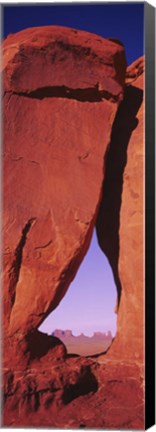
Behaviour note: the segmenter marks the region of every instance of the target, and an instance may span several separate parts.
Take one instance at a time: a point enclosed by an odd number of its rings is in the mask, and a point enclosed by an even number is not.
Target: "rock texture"
[[[110,141],[111,129],[118,105],[122,98],[125,70],[125,58],[123,46],[95,35],[70,29],[55,27],[42,27],[25,30],[15,35],[9,36],[4,42],[3,78],[4,88],[4,266],[5,270],[4,279],[4,306],[5,326],[9,334],[25,334],[37,328],[48,314],[56,307],[64,295],[80,264],[88,248],[96,218],[100,200],[103,177],[103,158]]]
[[[143,215],[143,123],[142,114],[143,64],[141,59],[127,69],[126,85],[124,90],[125,60],[123,45],[116,41],[103,39],[98,36],[65,28],[51,27],[30,29],[8,37],[3,44],[4,53],[3,62],[4,106],[3,115],[4,153],[3,186],[4,190],[3,217],[4,270],[3,279],[4,320],[3,341],[3,426],[31,427],[144,429],[144,403],[142,353],[143,335]],[[118,325],[117,336],[107,354],[90,358],[68,355],[65,346],[58,338],[41,334],[37,329],[43,320],[58,304],[64,295],[87,250],[96,220],[99,243],[111,264],[118,291]]]
[[[38,427],[80,429],[78,428],[101,429],[143,429],[144,404],[142,396],[143,392],[143,371],[139,364],[123,364],[122,362],[112,361],[96,362],[92,360],[81,357],[73,358],[69,357],[62,363],[44,368],[40,364],[40,368],[27,369],[24,373],[20,371],[13,372],[6,370],[4,380],[4,399],[5,403],[4,420],[5,426],[16,427]]]
[[[97,231],[100,244],[104,252],[108,257],[113,270],[118,290],[119,303],[118,314],[117,335],[110,350],[110,355],[122,358],[144,359],[144,272],[143,268],[144,262],[144,225],[143,212],[144,206],[143,201],[144,185],[143,181],[144,175],[144,108],[143,99],[144,77],[144,59],[140,58],[127,68],[125,94],[124,99],[119,109],[113,126],[111,144],[106,158],[105,171],[105,178],[103,186],[103,197],[97,221]],[[110,219],[110,214],[115,216]]]
[[[143,59],[139,59],[139,61],[134,63],[128,70],[127,79],[133,69],[136,75],[136,79],[131,86],[128,92],[132,102],[132,97],[134,102],[131,107],[136,113],[132,127],[132,131],[127,151],[127,164],[125,168],[123,179],[123,184],[122,203],[120,215],[120,229],[119,233],[120,239],[119,270],[120,278],[122,286],[122,293],[118,323],[118,338],[115,343],[119,346],[122,346],[122,349],[127,351],[127,355],[137,359],[139,358],[144,361],[144,161],[144,106],[143,99],[144,77],[144,68]],[[127,340],[128,342],[128,350],[127,347]]]
[[[109,98],[118,100],[120,94],[122,94],[122,88],[125,75],[125,62],[124,47],[117,41],[106,40],[99,36],[85,32],[63,27],[48,26],[24,30],[14,35],[12,34],[7,37],[3,44],[4,51],[3,68],[5,72],[4,79],[4,86],[6,90],[11,92],[29,94],[38,91],[41,96],[44,88],[44,90],[52,86],[51,93],[54,87],[63,87],[64,90],[83,90],[79,95],[88,94],[90,98],[98,89],[101,95]]]

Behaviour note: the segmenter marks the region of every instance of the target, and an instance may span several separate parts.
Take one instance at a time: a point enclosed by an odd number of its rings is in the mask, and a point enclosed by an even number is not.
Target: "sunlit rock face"
[[[3,44],[3,85],[4,89],[3,130],[4,145],[3,182],[3,234],[4,256],[3,264],[4,336],[3,342],[4,390],[3,422],[4,426],[77,428],[144,429],[143,377],[142,364],[138,362],[127,362],[128,350],[138,360],[142,351],[142,295],[142,148],[141,97],[142,93],[141,72],[135,82],[136,67],[128,70],[127,83],[123,102],[126,63],[123,46],[116,41],[111,41],[80,31],[55,27],[42,27],[23,31],[8,37]],[[41,334],[37,329],[47,315],[59,304],[75,274],[89,246],[96,219],[99,243],[110,261],[116,283],[118,295],[118,330],[116,339],[109,352],[115,354],[94,358],[76,357],[67,355],[66,347],[58,338]],[[116,173],[111,185],[110,177]],[[104,213],[108,223],[105,223]]]
[[[116,340],[116,347],[117,351],[121,346],[122,352],[126,352],[126,356],[144,359],[144,161],[144,101],[143,97],[144,81],[144,62],[142,57],[128,68],[126,80],[129,84],[126,94],[127,103],[131,105],[131,111],[133,114],[131,135],[129,141],[127,151],[127,162],[124,173],[123,180],[122,202],[120,216],[120,228],[119,232],[120,242],[119,265],[119,271],[122,287],[122,292],[118,324],[118,336]],[[133,71],[133,79],[131,77]],[[130,78],[132,82],[130,85]]]
[[[144,221],[143,212],[144,206],[143,202],[144,184],[144,103],[143,99],[144,79],[144,59],[140,58],[127,68],[125,94],[124,99],[119,108],[113,127],[110,148],[106,159],[105,170],[105,178],[103,186],[103,196],[97,220],[97,231],[100,246],[108,258],[112,267],[118,291],[119,300],[118,310],[117,335],[109,353],[113,357],[143,359],[144,355],[144,281],[143,269],[144,257]]]
[[[4,101],[4,245],[5,259],[4,263],[5,273],[4,280],[5,322],[8,334],[25,334],[35,329],[58,304],[64,295],[80,264],[89,245],[99,206],[103,179],[103,158],[110,141],[111,129],[118,106],[123,96],[123,89],[125,70],[124,46],[88,33],[60,27],[42,27],[40,28],[28,29],[7,38],[3,45],[4,52],[3,63]]]

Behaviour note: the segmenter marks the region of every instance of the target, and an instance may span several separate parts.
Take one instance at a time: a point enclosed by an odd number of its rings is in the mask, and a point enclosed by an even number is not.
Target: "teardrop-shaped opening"
[[[97,354],[106,351],[110,345],[116,333],[116,320],[115,307],[117,295],[112,271],[109,263],[106,257],[101,250],[98,244],[95,230],[94,230],[91,243],[87,253],[78,271],[65,296],[59,305],[45,320],[39,328],[41,332],[56,336],[66,345],[68,353],[79,354],[84,356]]]

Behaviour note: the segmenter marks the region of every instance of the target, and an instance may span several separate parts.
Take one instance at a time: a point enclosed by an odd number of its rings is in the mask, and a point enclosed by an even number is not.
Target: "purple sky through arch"
[[[51,334],[56,329],[63,329],[61,330],[71,329],[74,335],[78,335],[82,332],[86,335],[91,336],[96,331],[104,332],[110,330],[114,336],[116,329],[116,315],[114,311],[116,300],[116,289],[111,269],[107,259],[101,250],[98,244],[95,229],[94,231],[91,243],[87,253],[83,260],[79,269],[65,296],[62,300],[60,304],[49,316],[40,327],[40,331]]]

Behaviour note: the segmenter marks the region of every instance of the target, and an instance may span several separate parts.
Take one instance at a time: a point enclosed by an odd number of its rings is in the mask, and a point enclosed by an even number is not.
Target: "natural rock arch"
[[[3,71],[4,93],[4,131],[4,159],[3,182],[4,196],[3,211],[4,233],[3,237],[4,255],[3,266],[4,332],[5,414],[5,425],[12,424],[12,411],[16,413],[15,425],[20,425],[24,417],[25,425],[40,424],[40,415],[44,426],[51,425],[51,419],[45,415],[46,408],[50,409],[51,415],[66,404],[65,416],[55,416],[53,427],[61,427],[65,418],[69,420],[68,404],[75,400],[76,411],[82,418],[73,424],[85,424],[92,427],[108,427],[128,425],[134,428],[143,428],[143,390],[141,384],[143,352],[143,163],[144,156],[143,141],[143,107],[141,103],[143,86],[143,62],[141,58],[128,69],[125,77],[126,64],[123,46],[116,42],[107,40],[87,33],[64,28],[44,27],[25,30],[15,35],[11,35],[3,42],[4,54]],[[59,340],[43,338],[35,329],[57,305],[65,293],[87,250],[96,221],[99,241],[110,262],[118,283],[118,290],[120,298],[117,336],[107,355],[108,369],[103,366],[104,358],[99,358],[96,364],[80,357],[78,361],[67,356],[66,350]],[[104,417],[95,408],[95,418],[91,408],[89,421],[85,416],[76,398],[84,395],[84,385],[94,407],[100,405],[101,398],[106,401]],[[129,398],[120,401],[125,413],[119,412],[120,386],[125,386],[124,396],[131,394],[131,410],[137,421],[129,418]],[[112,418],[109,404],[114,376],[117,382],[114,405],[117,414]],[[112,165],[114,159],[119,165],[114,172]],[[101,382],[105,382],[104,390],[97,391]],[[115,228],[112,222],[114,216],[109,214],[108,207],[115,216]],[[131,383],[132,375],[136,377],[133,389]],[[135,70],[136,81],[130,82]],[[127,363],[131,357],[138,362]],[[117,200],[113,201],[117,185]],[[117,174],[121,178],[118,185],[116,181]],[[37,410],[40,414],[37,421],[35,414]],[[111,184],[112,194],[107,195]],[[51,378],[44,375],[46,369]],[[120,369],[121,358],[124,363]],[[114,247],[115,256],[111,255]]]

